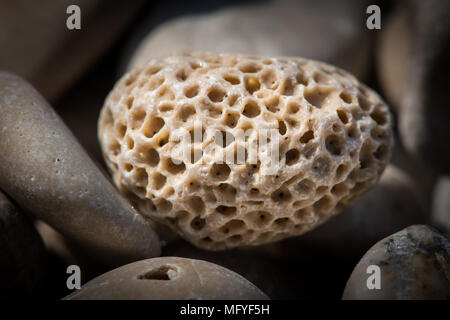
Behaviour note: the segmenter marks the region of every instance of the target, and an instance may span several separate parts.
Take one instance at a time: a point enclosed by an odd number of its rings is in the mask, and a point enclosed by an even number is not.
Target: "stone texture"
[[[447,126],[450,119],[450,93],[448,89],[448,75],[450,71],[450,22],[450,2],[435,0],[429,1],[413,0],[404,2],[383,29],[378,46],[378,70],[383,90],[398,113],[400,135],[405,146],[411,154],[432,166],[441,173],[450,173],[450,151],[448,144],[450,133]]]
[[[0,300],[17,298],[22,297],[29,297],[35,294],[43,287],[46,275],[47,257],[43,243],[37,232],[34,228],[32,223],[0,190]]]
[[[143,64],[150,58],[159,57],[177,51],[208,51],[218,53],[238,53],[269,56],[298,56],[323,61],[340,67],[354,74],[358,77],[363,77],[368,69],[370,53],[370,36],[367,29],[363,28],[366,1],[342,0],[338,2],[330,0],[317,0],[313,2],[304,0],[293,1],[289,0],[277,0],[241,5],[237,5],[206,13],[194,15],[186,14],[160,25],[145,38],[134,53],[128,65],[130,69]]]
[[[270,255],[279,259],[287,260],[291,259],[300,251],[308,255],[316,255],[320,260],[322,255],[328,257],[332,256],[353,264],[374,244],[380,239],[412,224],[427,223],[430,218],[424,203],[424,197],[418,185],[404,172],[396,167],[389,165],[384,172],[379,182],[374,188],[351,205],[346,207],[341,214],[331,219],[326,223],[300,237],[277,243],[260,249]]]
[[[435,299],[450,300],[450,242],[448,238],[430,227],[423,225],[414,225],[400,231],[378,242],[365,254],[355,268],[348,281],[342,297],[347,300],[361,299],[377,300],[382,299],[396,300]],[[371,265],[376,265],[380,267],[381,283],[381,289],[369,290],[367,286],[367,280],[369,276],[366,269]]]
[[[387,106],[375,92],[341,69],[320,62],[294,57],[266,57],[198,52],[172,55],[150,60],[147,64],[124,75],[118,82],[107,98],[100,116],[98,133],[105,159],[117,185],[142,214],[167,225],[197,246],[212,250],[218,250],[245,245],[257,245],[304,233],[323,223],[376,184],[389,160],[393,144],[391,115]]]
[[[30,81],[46,98],[52,101],[59,99],[64,92],[79,79],[82,74],[105,53],[110,46],[118,39],[121,33],[136,14],[144,1],[140,0],[130,2],[97,0],[48,0],[38,1],[17,0],[13,1],[0,1],[0,69],[15,73]],[[78,5],[81,10],[81,30],[67,30],[66,25],[66,20],[69,16],[66,12],[67,7],[73,4]]]
[[[30,212],[85,248],[93,255],[104,262],[115,264],[159,255],[160,251],[159,239],[145,219],[141,216],[124,200],[102,172],[98,169],[60,119],[38,92],[22,79],[9,73],[1,72],[0,77],[0,161],[0,186],[23,208]]]
[[[125,299],[140,300],[223,300],[245,300],[249,299],[264,300],[268,297],[256,287],[241,276],[225,268],[205,261],[173,257],[162,257],[140,261],[120,267],[96,278],[83,285],[81,289],[64,298],[70,300],[121,300]]]

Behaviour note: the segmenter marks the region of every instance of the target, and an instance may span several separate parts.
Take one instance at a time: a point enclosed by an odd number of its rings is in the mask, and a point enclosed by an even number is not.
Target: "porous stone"
[[[98,133],[105,159],[117,186],[143,214],[169,226],[195,245],[208,249],[217,250],[243,245],[257,245],[304,233],[322,223],[376,183],[389,160],[392,144],[392,120],[388,108],[376,93],[342,70],[326,64],[300,58],[279,58],[198,52],[172,55],[155,59],[123,76],[109,95],[100,114]],[[263,139],[265,135],[271,139],[270,143]]]
[[[135,262],[121,267],[104,274],[84,284],[81,289],[64,298],[68,300],[114,300],[118,299],[143,300],[238,300],[264,300],[269,298],[255,286],[241,276],[225,268],[205,261],[173,257],[161,257]]]
[[[57,100],[100,58],[117,39],[142,6],[143,0],[129,2],[98,0],[48,0],[38,1],[17,0],[13,1],[0,1],[0,70],[5,70],[19,75],[28,81],[42,93],[45,98],[53,102]],[[81,29],[71,30],[66,27],[66,22],[74,12],[67,13],[67,8],[71,5],[79,5],[81,12]]]
[[[367,299],[371,300],[380,299],[406,300],[419,299],[450,299],[450,243],[449,239],[432,228],[425,225],[414,225],[400,231],[378,242],[364,255],[351,274],[343,294],[343,299],[351,300],[356,299]],[[374,281],[368,280],[370,275],[376,276],[373,271],[367,272],[369,266],[378,266],[380,270],[380,289],[369,289],[368,283],[376,285]]]
[[[152,30],[137,47],[128,65],[128,71],[143,64],[151,58],[159,57],[177,51],[208,51],[218,53],[238,53],[268,56],[299,56],[322,61],[341,67],[359,77],[363,77],[368,69],[370,57],[370,35],[367,29],[362,27],[366,1],[342,0],[338,2],[330,0],[306,1],[277,0],[275,1],[261,1],[257,3],[230,5],[222,9],[196,15],[186,14],[169,21]]]
[[[417,158],[432,166],[442,174],[448,174],[450,170],[450,151],[448,144],[450,133],[447,126],[450,119],[450,93],[448,89],[448,75],[450,71],[450,18],[450,2],[435,0],[430,1],[415,0],[403,2],[381,33],[378,49],[378,67],[381,85],[384,92],[398,112],[399,130],[402,141],[409,152]]]
[[[0,300],[32,296],[38,292],[45,283],[47,260],[47,255],[42,241],[29,219],[0,191]]]
[[[19,77],[5,72],[0,72],[0,147],[0,187],[24,208],[85,248],[95,257],[107,263],[115,264],[158,255],[160,251],[159,239],[146,220],[133,209],[120,195],[102,172],[98,169],[54,111],[36,90]]]

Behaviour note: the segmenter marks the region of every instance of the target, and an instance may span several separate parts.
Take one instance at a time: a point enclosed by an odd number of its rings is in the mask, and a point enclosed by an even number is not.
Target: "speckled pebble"
[[[343,295],[343,299],[351,300],[356,299],[368,299],[372,300],[383,299],[408,300],[413,299],[450,299],[450,242],[448,238],[430,227],[423,225],[414,225],[400,231],[378,242],[366,253],[355,268],[348,281]],[[377,265],[380,269],[380,289],[369,289],[367,284],[369,276],[376,275],[372,270],[368,275],[367,270],[370,265]],[[371,284],[376,283],[369,280]]]

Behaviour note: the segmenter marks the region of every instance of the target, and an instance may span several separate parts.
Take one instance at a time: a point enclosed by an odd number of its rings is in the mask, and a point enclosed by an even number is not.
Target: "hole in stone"
[[[132,171],[133,167],[131,164],[127,163],[125,163],[124,166],[125,170],[128,172]]]
[[[347,165],[343,164],[340,164],[337,169],[336,171],[336,175],[335,178],[339,180],[340,179],[342,178],[347,171]]]
[[[127,98],[125,102],[125,104],[127,108],[127,109],[131,109],[133,105],[134,97],[131,96]]]
[[[166,144],[168,143],[169,139],[169,133],[167,132],[162,133],[159,137],[158,136],[157,142],[156,142],[158,146],[162,147]]]
[[[305,77],[303,73],[304,72],[298,72],[296,75],[296,79],[297,83],[301,84],[305,86],[307,86],[308,82],[308,81]]]
[[[141,127],[143,122],[146,115],[146,111],[140,108],[136,108],[132,110],[130,116],[130,127],[133,129],[137,129]]]
[[[196,112],[195,108],[191,105],[187,105],[189,106],[182,106],[179,112],[179,116],[182,121],[185,122],[196,113]]]
[[[304,179],[298,183],[294,186],[294,189],[300,197],[305,197],[311,194],[315,188],[315,184],[310,180],[306,179]]]
[[[210,171],[210,175],[213,179],[218,180],[226,180],[228,177],[231,171],[229,166],[226,164],[220,164],[217,163],[213,164]]]
[[[262,68],[259,64],[252,62],[247,62],[249,63],[244,63],[242,64],[238,67],[241,72],[248,73],[255,73],[261,70]]]
[[[133,139],[129,136],[128,135],[126,139],[127,143],[127,146],[129,150],[133,149],[135,144]]]
[[[245,224],[242,220],[234,219],[233,219],[220,228],[220,231],[226,234],[233,233],[241,231],[245,228]]]
[[[125,136],[127,129],[127,127],[126,126],[122,124],[118,124],[116,128],[117,134],[117,135],[119,138],[123,138]]]
[[[278,85],[277,77],[274,71],[273,71],[269,69],[263,72],[261,76],[262,83],[269,89],[275,89]]]
[[[213,102],[222,102],[226,93],[225,91],[219,88],[211,88],[208,94],[209,99]]]
[[[237,209],[236,208],[236,207],[221,205],[216,208],[216,210],[217,212],[223,215],[227,216],[231,216],[235,214]]]
[[[159,76],[155,76],[151,78],[148,83],[147,88],[150,91],[152,91],[156,89],[161,86],[165,79]]]
[[[325,104],[330,96],[332,92],[330,89],[320,88],[315,88],[305,90],[304,95],[305,99],[313,106],[317,108],[322,108]]]
[[[308,142],[314,138],[314,132],[311,130],[309,130],[304,133],[300,139],[300,142],[304,144],[308,143]]]
[[[369,101],[364,97],[360,95],[358,95],[358,102],[361,108],[362,109],[366,111],[369,110],[371,105]]]
[[[287,109],[288,113],[293,114],[297,113],[299,111],[300,107],[297,103],[291,102],[290,104],[289,102]]]
[[[173,100],[175,98],[174,94],[171,89],[167,88],[169,87],[164,87],[162,88],[161,88],[158,94],[158,98],[162,100]]]
[[[278,120],[278,128],[280,135],[284,135],[287,131],[287,129],[286,125],[283,120]]]
[[[188,98],[192,98],[198,95],[199,91],[199,87],[196,85],[192,86],[191,86],[185,89],[185,96]]]
[[[191,222],[191,228],[197,231],[202,230],[205,225],[206,222],[205,219],[199,217],[195,217]]]
[[[147,186],[148,182],[148,176],[146,170],[143,168],[136,168],[135,173],[136,184],[140,186]]]
[[[151,138],[157,133],[161,130],[165,123],[163,119],[159,117],[150,117],[150,119],[146,122],[142,131],[142,132],[147,138]]]
[[[387,138],[388,135],[386,131],[383,129],[379,127],[376,127],[371,130],[371,134],[372,138],[376,139],[377,140],[382,140],[386,138]]]
[[[222,199],[222,201],[227,202],[234,202],[235,200],[236,194],[237,192],[235,188],[229,184],[225,183],[220,183],[219,186],[214,188],[215,193],[218,198]]]
[[[255,77],[246,77],[245,80],[245,87],[247,91],[251,94],[252,94],[260,89],[260,85],[259,80]]]
[[[167,179],[165,176],[158,172],[155,172],[152,176],[152,185],[154,189],[158,190],[162,188],[165,184]]]
[[[186,168],[184,163],[180,161],[175,161],[175,163],[172,159],[168,158],[169,159],[165,159],[163,166],[164,169],[166,170],[170,173],[174,175],[184,172]]]
[[[359,131],[356,126],[353,126],[348,129],[347,134],[350,138],[355,139],[359,137]]]
[[[139,161],[143,163],[148,164],[153,167],[154,167],[159,164],[160,158],[158,153],[155,149],[151,148],[147,148],[141,147],[137,153],[138,159]]]
[[[298,162],[299,156],[299,151],[296,149],[290,149],[286,154],[286,164],[290,166]]]
[[[243,114],[247,117],[249,118],[253,118],[259,115],[260,113],[260,108],[256,101],[255,101],[252,100],[247,102],[243,110]]]
[[[291,79],[289,78],[287,78],[282,85],[280,92],[283,95],[288,96],[292,96],[294,93],[295,85]]]
[[[365,143],[361,148],[361,150],[359,156],[360,165],[360,169],[364,169],[368,168],[372,165],[373,161],[372,155],[370,150],[370,146],[369,145]]]
[[[283,228],[287,226],[291,222],[290,219],[286,217],[281,217],[283,218],[279,218],[273,221],[273,223],[276,227]]]
[[[348,190],[348,188],[345,182],[342,182],[332,187],[331,192],[332,194],[340,197],[341,196],[345,194]]]
[[[331,81],[330,77],[327,76],[322,73],[318,72],[315,72],[313,76],[314,81],[319,84],[329,84]]]
[[[330,196],[324,196],[319,200],[316,202],[315,202],[313,206],[315,211],[320,214],[326,213],[331,208],[333,204],[332,199]]]
[[[378,108],[377,108],[370,114],[371,118],[379,125],[383,125],[387,122],[387,118],[385,113]]]
[[[231,95],[228,99],[227,104],[230,106],[234,106],[239,98],[239,95],[235,94],[236,95]]]
[[[275,113],[279,111],[279,97],[272,97],[267,99],[266,98],[265,103],[264,101],[266,107],[270,112]]]
[[[330,161],[328,158],[322,157],[318,157],[314,162],[312,166],[312,170],[315,175],[321,178],[323,178],[329,173],[330,165]]]
[[[203,200],[198,196],[194,196],[188,200],[188,204],[193,211],[197,214],[201,214],[204,210],[205,205],[204,204]]]
[[[291,195],[288,189],[286,188],[281,188],[279,189],[278,189],[271,194],[271,199],[275,202],[285,202],[290,200],[291,199]]]
[[[345,91],[341,92],[340,96],[339,96],[342,100],[344,102],[348,104],[352,103],[352,95],[348,92]]]
[[[273,216],[268,212],[264,211],[251,211],[253,212],[249,212],[246,216],[248,221],[254,225],[258,227],[262,227],[268,224],[273,220]]]
[[[384,145],[380,145],[374,153],[374,157],[379,160],[385,160],[387,158],[388,154],[388,148],[387,146],[383,144]]]
[[[347,114],[345,110],[341,109],[337,109],[337,111],[336,111],[339,118],[343,124],[347,124],[349,120]]]
[[[159,111],[162,113],[167,114],[173,111],[174,110],[174,106],[170,103],[164,103],[159,107]]]
[[[304,208],[297,210],[294,214],[294,218],[298,221],[303,224],[309,224],[315,222],[316,218],[311,208],[309,206],[308,208]]]
[[[229,127],[234,128],[237,124],[240,116],[239,115],[239,114],[232,112],[227,112],[224,119],[224,124],[228,126]]]
[[[150,66],[145,72],[145,74],[151,76],[149,75],[153,75],[157,73],[161,70],[161,67],[157,66]]]
[[[177,269],[171,266],[165,265],[152,270],[138,276],[138,279],[143,280],[171,280],[177,277],[178,273]]]
[[[326,138],[325,143],[326,148],[331,155],[333,155],[338,156],[342,154],[342,142],[340,138],[336,135],[330,135]]]
[[[224,75],[223,77],[225,81],[229,82],[230,84],[235,85],[240,84],[240,80],[238,76],[232,75]]]
[[[177,80],[182,82],[186,80],[188,76],[186,71],[183,69],[182,69],[178,71],[176,75]]]

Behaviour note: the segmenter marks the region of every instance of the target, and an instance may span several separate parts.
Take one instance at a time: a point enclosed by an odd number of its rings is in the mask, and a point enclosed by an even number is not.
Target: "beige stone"
[[[39,1],[19,0],[0,2],[0,69],[17,74],[29,81],[47,99],[53,102],[61,97],[63,93],[73,85],[108,49],[119,37],[128,24],[137,13],[144,1],[138,0],[130,2],[98,0],[43,0]],[[78,5],[81,10],[81,30],[69,30],[66,26],[66,20],[70,16],[65,12],[70,5]]]
[[[173,257],[160,257],[132,263],[106,273],[90,281],[82,286],[81,290],[75,292],[65,298],[69,300],[121,300],[125,299],[136,300],[245,300],[264,300],[269,298],[256,287],[241,276],[225,268],[205,261]]]
[[[363,18],[365,10],[364,2],[348,0],[335,1],[331,0],[310,1],[304,0],[278,0],[242,5],[244,4],[233,5],[216,11],[195,15],[185,15],[165,23],[155,29],[140,43],[128,65],[128,70],[144,64],[148,59],[166,55],[175,51],[208,51],[218,53],[237,53],[268,56],[298,56],[323,61],[340,67],[359,77],[363,77],[368,69],[370,57],[370,36],[364,26]]]
[[[367,299],[372,300],[387,299],[392,300],[439,299],[450,300],[450,243],[449,239],[432,228],[425,225],[413,225],[381,240],[368,251],[354,269],[348,281],[342,299],[351,300]],[[369,289],[367,285],[369,276],[375,271],[367,272],[368,267],[373,265],[380,267],[380,289]],[[375,283],[369,280],[370,285]]]
[[[300,58],[279,58],[198,52],[172,55],[148,61],[146,65],[123,76],[107,98],[99,119],[99,137],[104,155],[117,186],[135,205],[142,214],[165,224],[199,247],[216,250],[245,245],[257,245],[304,233],[324,222],[375,184],[389,160],[392,147],[392,119],[388,108],[377,94],[341,69],[322,63]],[[264,134],[272,140],[264,144]]]
[[[45,283],[47,262],[47,255],[42,241],[29,218],[19,211],[15,205],[0,191],[0,300],[31,296],[39,291]]]
[[[0,188],[4,189],[21,207],[32,213],[65,235],[89,250],[93,256],[105,262],[115,264],[160,255],[159,239],[145,219],[141,216],[124,200],[102,172],[98,169],[54,111],[38,92],[22,79],[12,74],[0,72],[0,154]]]

